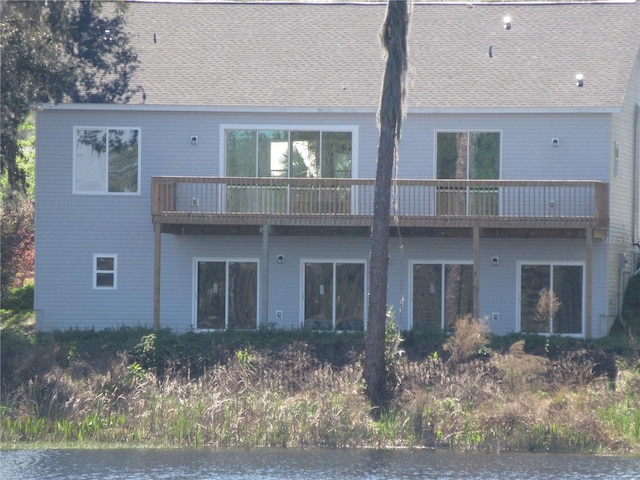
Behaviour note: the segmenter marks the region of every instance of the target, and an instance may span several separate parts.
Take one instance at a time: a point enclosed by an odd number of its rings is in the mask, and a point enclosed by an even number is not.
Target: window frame
[[[305,291],[306,282],[305,273],[305,268],[308,263],[328,264],[332,264],[332,297],[331,301],[332,305],[332,330],[313,330],[316,331],[321,331],[347,333],[358,332],[367,332],[368,307],[367,296],[369,287],[368,282],[369,263],[366,259],[342,258],[333,259],[312,257],[300,258],[300,277],[299,281],[300,295],[300,313],[299,328],[305,329],[305,302],[306,304]],[[336,330],[336,264],[359,264],[364,266],[363,301],[363,330]]]
[[[141,127],[127,126],[93,126],[75,125],[73,128],[73,142],[72,165],[72,193],[75,195],[113,195],[118,196],[122,195],[129,196],[137,196],[141,195],[142,147],[142,131]],[[106,177],[104,180],[105,189],[101,191],[83,190],[76,189],[77,169],[77,149],[78,135],[80,130],[100,130],[105,132],[108,145],[108,135],[111,130],[137,130],[137,191],[133,192],[113,192],[109,191],[109,156],[107,151],[104,165],[106,166],[105,173]]]
[[[101,254],[93,254],[93,289],[96,290],[117,290],[118,254]],[[98,274],[109,274],[113,275],[113,285],[107,286],[98,285]],[[98,269],[98,259],[113,259],[113,270]]]
[[[503,129],[490,129],[449,128],[445,129],[434,129],[433,154],[433,179],[440,179],[438,176],[438,133],[465,133],[469,134],[476,133],[497,133],[500,135],[499,142],[498,176],[495,180],[502,180],[503,156],[503,136],[504,132]],[[470,180],[469,175],[470,168],[469,161],[469,152],[470,146],[467,144],[467,167],[466,178],[460,180]]]
[[[534,261],[520,260],[516,263],[517,272],[516,270],[516,321],[515,330],[519,333],[528,333],[537,335],[550,336],[554,335],[578,338],[585,338],[586,326],[586,264],[582,261],[542,261],[538,260]],[[557,266],[563,266],[580,267],[582,271],[581,300],[581,333],[557,333],[552,331],[546,332],[522,332],[522,295],[521,291],[522,285],[522,265],[542,266],[546,266],[550,268],[550,289],[554,291],[553,278],[553,268]]]
[[[226,132],[229,130],[284,130],[289,132],[289,140],[291,132],[319,132],[322,138],[322,132],[351,132],[351,178],[358,178],[358,139],[359,127],[356,125],[349,125],[341,124],[337,125],[325,124],[258,124],[250,123],[244,124],[230,123],[230,124],[220,124],[219,143],[219,157],[221,160],[219,166],[219,176],[225,177],[227,168],[227,154],[226,150],[227,142]],[[290,165],[288,166],[287,178],[295,178],[290,176]],[[319,177],[322,178],[333,178],[331,177]]]
[[[229,329],[229,263],[256,263],[256,323],[254,328],[250,329],[235,329],[238,330],[246,330],[248,331],[257,330],[261,324],[261,310],[260,259],[256,257],[194,257],[192,267],[193,272],[192,281],[192,329],[196,332],[201,332],[224,331]],[[198,296],[199,292],[198,273],[198,267],[200,262],[221,263],[225,263],[225,311],[224,328],[198,328]]]
[[[409,293],[408,312],[408,329],[413,331],[414,327],[414,277],[413,273],[415,265],[433,265],[440,266],[441,273],[440,298],[440,330],[445,331],[446,327],[445,323],[446,317],[445,304],[446,290],[444,287],[446,280],[446,266],[453,265],[474,266],[473,260],[441,260],[437,259],[433,260],[424,260],[416,259],[409,261],[408,284]]]

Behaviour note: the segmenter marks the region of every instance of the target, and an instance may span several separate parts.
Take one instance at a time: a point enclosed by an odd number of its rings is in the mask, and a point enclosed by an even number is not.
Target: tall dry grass
[[[34,345],[29,363],[23,363],[22,380],[3,392],[1,429],[3,445],[16,445],[25,442],[90,442],[174,446],[254,447],[349,447],[378,446],[437,447],[490,450],[568,451],[640,451],[640,374],[635,363],[619,362],[615,378],[603,374],[599,366],[601,359],[584,347],[551,356],[528,354],[525,340],[518,340],[503,351],[491,350],[485,328],[471,318],[458,321],[455,332],[441,349],[419,359],[408,355],[394,358],[395,389],[392,407],[381,415],[372,416],[363,390],[361,356],[357,355],[350,362],[332,363],[318,354],[312,343],[294,340],[282,348],[256,348],[247,343],[232,351],[226,362],[206,365],[196,374],[175,365],[165,368],[159,375],[154,368],[143,367],[131,351],[93,361]],[[328,350],[325,336],[321,348]]]

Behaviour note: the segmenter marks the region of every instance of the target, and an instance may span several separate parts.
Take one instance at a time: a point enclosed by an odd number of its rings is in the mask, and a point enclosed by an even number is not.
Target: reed
[[[583,344],[569,350],[556,349],[554,354],[532,354],[525,338],[516,339],[502,350],[490,349],[483,328],[466,319],[458,328],[471,328],[435,351],[418,356],[403,345],[406,355],[394,359],[394,398],[390,409],[372,416],[362,383],[362,337],[343,335],[277,334],[266,332],[267,339],[244,332],[198,337],[196,343],[213,354],[178,349],[185,338],[162,332],[136,331],[137,343],[121,331],[108,334],[120,341],[108,346],[103,332],[70,332],[23,343],[11,361],[21,372],[4,376],[0,412],[3,447],[46,442],[71,445],[88,443],[193,447],[209,446],[216,447],[420,447],[483,450],[570,451],[640,451],[640,377],[635,358],[618,361],[615,378],[599,371],[600,353]],[[101,354],[87,354],[98,344],[102,344]],[[454,354],[453,347],[458,344],[463,351]],[[414,332],[412,345],[420,341]]]

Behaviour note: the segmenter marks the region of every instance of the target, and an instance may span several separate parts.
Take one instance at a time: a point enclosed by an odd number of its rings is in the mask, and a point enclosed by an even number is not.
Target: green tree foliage
[[[1,174],[6,177],[5,193],[26,190],[26,173],[19,168],[18,159],[22,154],[18,139],[19,130],[36,103],[69,101],[78,102],[102,102],[127,101],[136,90],[129,85],[130,77],[137,67],[137,59],[123,30],[124,2],[116,2],[112,16],[103,15],[103,2],[86,0],[78,2],[56,1],[3,1],[0,5],[2,17],[1,30],[2,58],[0,87],[1,97]]]
[[[33,278],[34,254],[34,204],[25,194],[8,195],[0,205],[0,214],[2,233],[2,238],[0,244],[0,271],[1,299],[6,299],[12,288],[23,286],[26,280]],[[4,300],[1,305],[4,307]]]
[[[623,304],[621,314],[621,319],[627,330],[631,334],[635,336],[640,336],[640,272],[637,272],[629,281],[624,296]]]
[[[139,64],[123,29],[125,5],[124,1],[106,2],[95,0],[67,1],[45,0],[14,1],[0,0],[2,57],[0,77],[1,114],[0,183],[2,187],[2,289],[3,297],[13,287],[19,284],[33,273],[33,200],[31,196],[33,188],[33,141],[24,141],[28,134],[28,119],[36,104],[50,102],[127,102],[140,88],[130,86],[130,79]]]

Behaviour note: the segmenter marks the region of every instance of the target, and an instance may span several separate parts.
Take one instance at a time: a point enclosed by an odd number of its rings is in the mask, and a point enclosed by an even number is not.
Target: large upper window
[[[520,296],[520,331],[530,333],[543,333],[583,335],[583,265],[521,263],[519,268],[520,282],[519,292]]]
[[[103,193],[139,193],[140,173],[140,151],[139,144],[140,130],[135,128],[100,128],[77,127],[75,131],[73,186],[74,193],[98,194]]]
[[[365,262],[354,263],[346,262],[317,262],[304,262],[304,327],[316,330],[359,331],[364,330],[365,300]]]
[[[271,178],[294,179],[309,179],[309,182],[296,180],[289,185],[282,181],[268,182],[262,181],[241,181],[236,184],[228,184],[226,191],[226,208],[228,212],[292,213],[305,214],[328,213],[350,213],[350,188],[345,185],[326,186],[322,189],[313,183],[313,179],[324,178],[348,178],[352,177],[353,159],[353,131],[268,129],[225,129],[225,155],[226,177]]]
[[[260,129],[229,129],[225,131],[226,151],[226,175],[230,177],[281,177],[304,178],[350,178],[352,174],[352,131],[347,131]]]
[[[412,324],[414,329],[453,329],[457,317],[472,313],[473,309],[473,265],[457,263],[413,263],[411,267],[412,279]]]
[[[471,180],[482,179],[498,179],[500,172],[500,132],[437,132],[437,175],[439,179],[467,179]]]
[[[196,288],[195,296],[196,308],[195,329],[223,329],[227,328],[246,329],[253,329],[257,328],[258,306],[258,261],[233,261],[195,260]]]
[[[460,132],[437,132],[437,163],[436,167],[438,179],[474,180],[498,179],[500,175],[500,132],[476,132],[464,131]],[[498,193],[496,189],[475,187],[469,188],[453,185],[449,187],[440,187],[438,194],[438,213],[444,215],[493,215],[497,213],[498,205]]]

